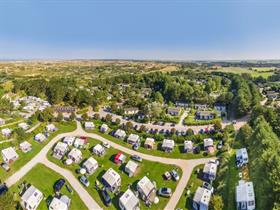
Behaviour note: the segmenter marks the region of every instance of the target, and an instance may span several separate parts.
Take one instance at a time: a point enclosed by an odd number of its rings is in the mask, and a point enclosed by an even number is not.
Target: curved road
[[[166,206],[164,210],[170,210],[175,209],[178,202],[180,198],[183,193],[189,179],[191,175],[193,168],[198,165],[206,163],[209,159],[209,158],[185,160],[186,159],[179,159],[167,158],[145,154],[135,151],[108,140],[96,134],[90,133],[85,132],[82,128],[80,122],[77,122],[77,129],[72,132],[60,134],[53,138],[39,153],[18,171],[11,176],[5,181],[8,187],[14,184],[18,181],[34,167],[38,163],[42,163],[53,170],[65,177],[79,195],[82,200],[90,210],[96,210],[101,208],[93,199],[85,189],[81,185],[74,175],[66,169],[62,168],[51,162],[47,158],[47,154],[50,149],[61,139],[67,136],[85,136],[96,139],[100,141],[105,141],[109,142],[112,147],[119,150],[131,155],[138,155],[144,159],[165,164],[172,164],[177,166],[181,168],[183,172],[174,192],[172,196]]]

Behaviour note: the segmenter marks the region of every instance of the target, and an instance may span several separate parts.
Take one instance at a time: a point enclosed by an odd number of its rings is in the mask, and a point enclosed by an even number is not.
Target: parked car
[[[219,141],[219,143],[217,145],[217,149],[220,149],[218,150],[222,149],[223,145],[223,141]]]
[[[142,158],[140,156],[136,155],[132,155],[131,158],[133,160],[140,162],[142,162]]]
[[[3,184],[1,184],[0,187],[0,196],[4,194],[8,191],[8,188],[5,183]]]
[[[137,144],[133,144],[133,148],[134,150],[138,150],[140,146],[140,144],[136,143]]]
[[[105,205],[108,206],[109,206],[113,203],[112,202],[111,198],[106,189],[105,187],[102,191],[101,189],[101,195]]]
[[[233,119],[232,124],[236,124],[237,122],[238,121],[234,120]]]
[[[176,170],[174,168],[170,173],[174,180],[177,181],[180,179],[180,178]]]
[[[214,189],[211,184],[210,184],[206,182],[204,182],[202,186],[204,188],[209,190],[209,192],[210,190],[212,194],[214,191]]]
[[[167,170],[164,174],[164,178],[167,180],[170,180],[171,179],[171,175]]]
[[[193,152],[195,154],[199,154],[201,150],[199,146],[195,146],[197,147],[194,147]]]
[[[65,179],[61,179],[63,178],[60,179],[56,182],[54,186],[54,190],[55,192],[59,192],[61,190],[65,183],[66,182]]]
[[[102,143],[103,147],[104,147],[108,149],[110,148],[110,144],[108,142],[104,142]]]
[[[68,192],[72,194],[73,192],[73,191],[70,186],[66,184],[66,188]]]
[[[167,188],[163,187],[165,188],[160,188],[158,191],[158,195],[164,197],[171,197],[172,193],[172,192],[171,188]]]
[[[10,168],[8,164],[6,163],[1,163],[1,167],[7,172],[11,169]]]
[[[89,187],[90,183],[88,180],[85,176],[81,176],[80,179],[80,181],[84,186]]]

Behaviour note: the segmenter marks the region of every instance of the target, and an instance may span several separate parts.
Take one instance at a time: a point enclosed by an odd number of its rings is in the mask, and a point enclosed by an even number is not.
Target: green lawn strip
[[[148,150],[143,147],[144,145],[145,139],[141,137],[141,145],[138,150],[139,152],[152,155],[165,157],[172,158],[192,159],[197,159],[206,157],[203,151],[202,150],[199,154],[187,153],[183,153],[184,145],[181,143],[176,143],[176,145],[173,152],[169,153],[168,153],[161,151],[161,142],[156,141],[155,149],[151,150]],[[96,124],[96,121],[95,124],[96,128],[93,130],[85,130],[88,132],[95,133],[109,140],[128,148],[132,149],[132,145],[126,143],[126,141],[118,139],[108,134],[108,132],[105,133],[99,132],[99,124]],[[195,146],[204,144],[201,142],[198,144],[194,144]],[[214,154],[212,155],[207,155],[207,157],[211,157],[216,155]],[[165,138],[168,139],[168,137]],[[187,136],[186,139],[187,141]]]
[[[234,150],[231,154],[231,155],[228,160],[228,162],[227,171],[223,177],[220,177],[224,183],[223,184],[224,187],[222,187],[219,194],[221,194],[222,197],[224,202],[224,209],[231,210],[237,209],[235,207],[235,189],[240,179],[238,175],[241,170],[239,171],[240,170],[236,167],[235,158],[235,152]]]
[[[192,197],[193,197],[196,190],[200,185],[201,187],[203,182],[202,180],[198,178],[197,170],[202,169],[203,169],[204,165],[205,164],[201,164],[201,165],[196,166],[193,170],[190,178],[186,187],[186,188],[179,201],[176,208],[186,209],[191,210],[192,208]],[[190,191],[189,196],[187,192],[187,191],[189,190]]]
[[[10,164],[10,171],[8,172],[4,171],[4,169],[0,167],[0,180],[3,180],[2,181],[6,179],[10,176],[17,171],[29,161],[37,154],[38,154],[41,149],[55,136],[60,133],[70,132],[71,131],[75,130],[76,126],[76,122],[62,122],[60,123],[53,123],[57,126],[58,130],[54,133],[50,133],[50,135],[43,143],[39,143],[35,141],[34,142],[34,137],[36,134],[44,131],[46,124],[47,123],[43,123],[37,128],[28,135],[29,136],[26,140],[30,143],[32,144],[32,149],[30,152],[26,153],[21,152],[18,147],[17,142],[11,142],[0,145],[0,148],[4,149],[10,146],[13,146],[17,148],[16,150],[19,156],[19,157],[14,163]],[[2,156],[0,156],[0,159],[2,163]]]
[[[130,177],[125,173],[123,171],[125,164],[118,166],[112,161],[115,154],[117,154],[118,150],[111,148],[107,150],[105,156],[101,157],[96,156],[91,154],[90,150],[93,146],[100,142],[94,139],[90,139],[89,142],[90,146],[88,147],[89,149],[82,149],[83,157],[83,161],[92,156],[97,160],[100,166],[94,174],[89,177],[90,185],[88,188],[85,188],[99,205],[105,209],[119,209],[118,204],[118,200],[122,193],[126,191],[129,185],[132,185],[132,189],[136,191],[136,184],[143,176],[147,175],[152,181],[156,181],[158,188],[163,187],[170,187],[174,192],[177,182],[173,181],[174,180],[165,181],[162,176],[164,172],[172,170],[176,166],[162,164],[160,163],[143,160],[143,162],[139,164],[139,168],[137,173],[135,177]],[[95,188],[95,180],[101,181],[102,176],[108,168],[112,168],[120,174],[122,181],[121,194],[114,196],[112,193],[111,197],[113,201],[113,205],[109,207],[105,207],[98,192]],[[48,154],[48,159],[53,162],[60,166],[68,169],[78,178],[81,176],[75,172],[81,167],[77,164],[72,164],[71,166],[67,166],[63,164],[63,160],[58,160],[52,157],[51,154],[51,150]],[[157,204],[153,204],[151,209],[163,209],[167,203],[168,199],[160,197],[160,202]],[[130,155],[125,154],[127,157],[127,162],[130,158]],[[141,201],[142,208],[146,205]],[[181,169],[178,169],[180,175],[182,174]]]
[[[12,192],[16,193],[17,195],[16,197],[19,202],[20,200],[19,194],[20,192],[20,184],[24,182],[31,184],[37,188],[42,192],[44,196],[44,200],[42,201],[41,202],[37,209],[38,210],[44,210],[48,209],[47,204],[47,199],[54,196],[53,186],[58,179],[63,178],[62,176],[54,171],[53,171],[42,164],[38,164],[33,168],[22,178],[14,185],[9,189],[11,193]],[[80,198],[79,196],[74,190],[69,183],[67,183],[72,189],[74,194],[70,194],[67,190],[65,186],[62,188],[61,192],[63,195],[67,195],[71,200],[70,210],[86,210],[87,208]]]

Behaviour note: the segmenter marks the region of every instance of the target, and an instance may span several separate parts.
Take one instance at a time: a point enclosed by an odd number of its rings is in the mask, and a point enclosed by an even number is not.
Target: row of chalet
[[[169,152],[169,153],[173,151],[175,147],[175,141],[170,139],[164,139],[162,142],[161,149],[165,152]],[[215,147],[213,139],[209,138],[205,138],[207,139],[204,139],[204,150],[209,154],[213,154],[215,151]],[[135,144],[140,144],[140,136],[139,136],[135,134],[130,134],[127,139],[127,143],[134,145]],[[147,149],[154,149],[155,143],[155,139],[147,137],[144,143],[144,147]],[[193,152],[194,147],[192,141],[184,141],[184,151],[185,153],[189,153]],[[115,131],[113,135],[117,138],[120,139],[125,139],[126,137],[126,132],[123,130],[119,129]]]
[[[36,210],[44,198],[44,196],[42,192],[32,185],[22,194],[21,198],[20,203],[23,208],[27,210]],[[49,204],[48,209],[51,210],[66,210],[70,209],[70,206],[71,200],[68,196],[64,195],[56,196],[58,195],[54,196]]]
[[[12,132],[13,132],[12,129],[8,128],[5,128],[1,130],[2,135],[6,137],[7,137],[11,136]],[[47,132],[55,132],[57,130],[55,126],[52,124],[48,124],[46,127]],[[20,128],[26,131],[29,127],[30,126],[26,123],[22,122],[23,123],[19,123],[18,126]]]

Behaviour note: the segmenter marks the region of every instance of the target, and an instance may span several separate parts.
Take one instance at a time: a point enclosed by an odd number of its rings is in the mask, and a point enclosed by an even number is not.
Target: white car
[[[102,144],[105,148],[109,149],[110,148],[110,144],[107,142],[103,142]]]

